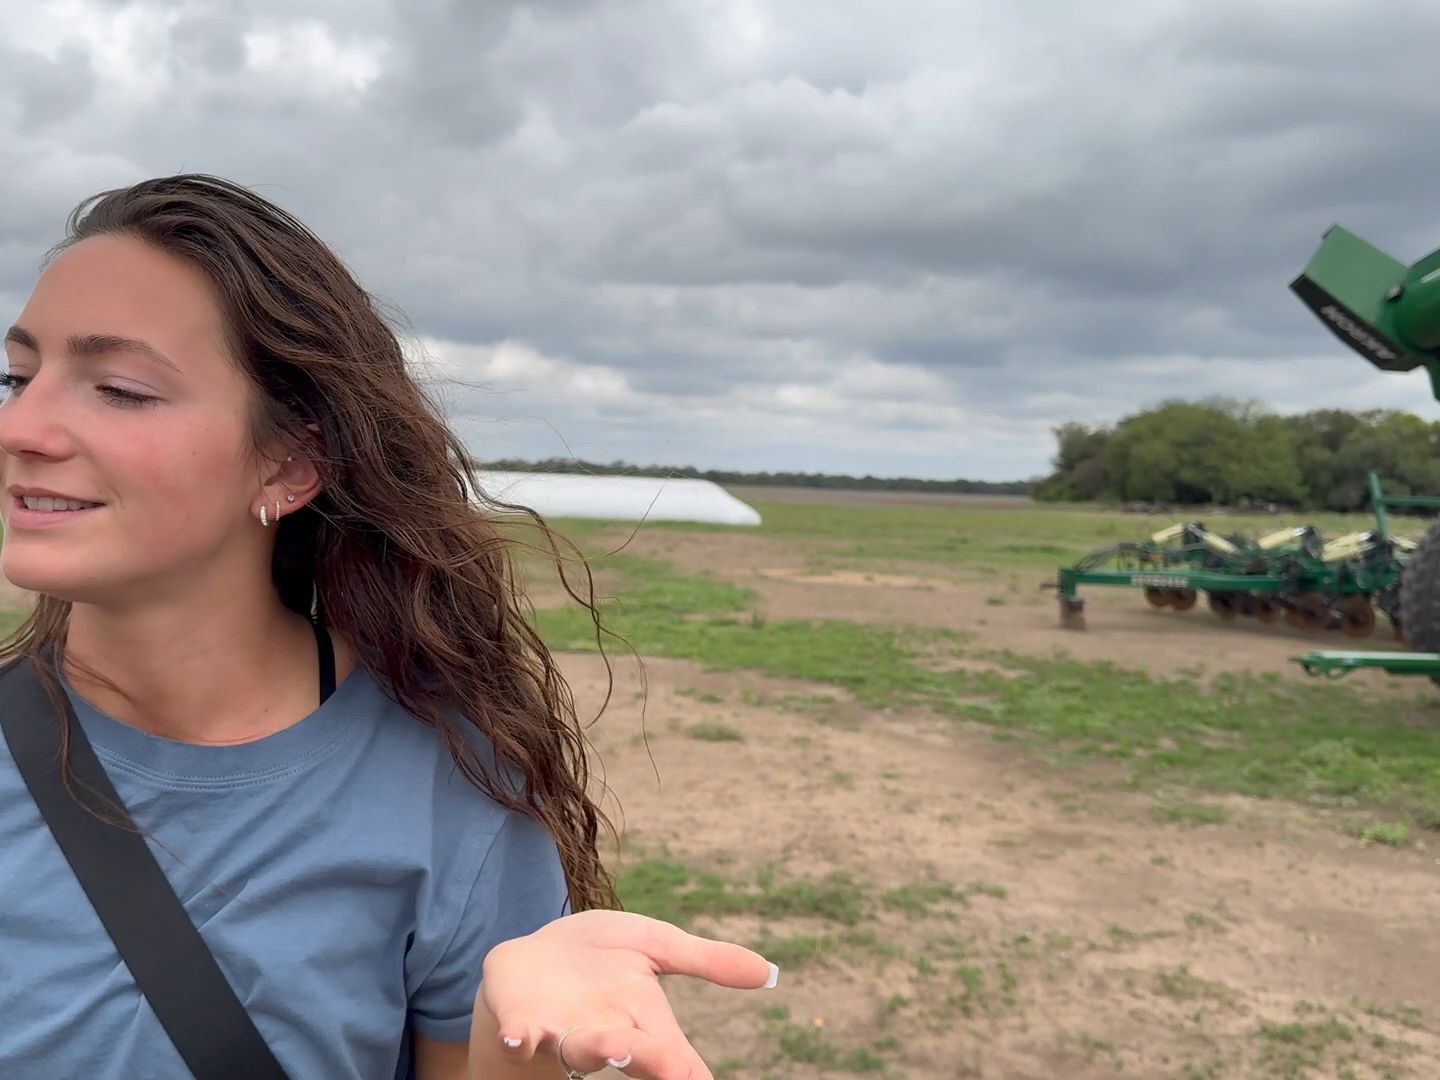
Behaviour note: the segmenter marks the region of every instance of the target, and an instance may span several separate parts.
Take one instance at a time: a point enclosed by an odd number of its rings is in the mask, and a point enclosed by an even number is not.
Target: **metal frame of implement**
[[[1293,658],[1310,676],[1340,678],[1360,669],[1379,669],[1396,676],[1407,675],[1440,678],[1440,653],[1420,653],[1416,652],[1323,650],[1310,652]]]
[[[1386,495],[1373,471],[1367,478],[1375,528],[1367,533],[1352,534],[1322,546],[1313,528],[1282,530],[1257,542],[1238,537],[1222,537],[1196,525],[1177,525],[1155,534],[1150,543],[1122,543],[1100,549],[1058,572],[1058,579],[1043,586],[1056,589],[1063,628],[1084,629],[1084,602],[1077,592],[1081,585],[1143,589],[1152,604],[1184,610],[1194,605],[1198,593],[1207,593],[1213,610],[1223,617],[1257,613],[1267,621],[1286,611],[1298,627],[1315,630],[1341,624],[1362,637],[1374,626],[1370,598],[1380,597],[1382,608],[1393,617],[1403,553],[1414,544],[1392,534],[1388,510],[1399,507],[1440,509],[1440,496]],[[1167,548],[1155,541],[1162,537],[1188,540],[1179,548]],[[1135,564],[1105,567],[1104,562]]]

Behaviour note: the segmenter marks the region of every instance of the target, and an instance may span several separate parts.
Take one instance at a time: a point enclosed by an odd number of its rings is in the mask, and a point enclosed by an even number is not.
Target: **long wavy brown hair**
[[[320,472],[323,490],[306,508],[281,519],[271,575],[283,603],[295,611],[317,616],[356,645],[359,663],[380,678],[403,708],[439,732],[463,775],[497,801],[542,822],[558,844],[574,910],[618,906],[614,885],[599,856],[599,829],[614,829],[592,796],[588,744],[571,692],[528,615],[531,610],[517,575],[519,552],[541,550],[526,534],[538,536],[570,598],[585,606],[603,634],[592,576],[581,552],[532,510],[488,497],[481,487],[470,455],[408,364],[399,334],[337,255],[289,212],[237,184],[212,176],[185,173],[102,192],[78,204],[53,255],[85,239],[104,234],[132,235],[203,270],[222,302],[230,353],[254,385],[252,437],[255,447],[281,445],[311,456]],[[71,605],[42,595],[24,623],[0,645],[0,662],[49,654],[63,643]],[[495,770],[478,754],[470,724],[493,746]],[[585,588],[578,592],[570,577],[578,563]]]

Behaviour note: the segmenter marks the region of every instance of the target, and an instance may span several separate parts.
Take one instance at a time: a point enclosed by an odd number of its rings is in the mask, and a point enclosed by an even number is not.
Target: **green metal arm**
[[[1384,651],[1315,651],[1293,658],[1308,674],[1333,678],[1340,678],[1362,668],[1380,669],[1394,675],[1440,676],[1440,653],[1427,653]]]
[[[1367,477],[1370,500],[1377,524],[1377,533],[1386,541],[1393,539],[1389,527],[1388,508],[1401,506],[1440,509],[1440,497],[1411,495],[1403,496],[1383,495],[1378,476],[1373,470]]]

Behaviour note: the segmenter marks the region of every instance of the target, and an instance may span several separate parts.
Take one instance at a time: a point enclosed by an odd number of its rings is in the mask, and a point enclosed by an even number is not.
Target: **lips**
[[[12,497],[5,525],[12,530],[34,530],[67,525],[84,519],[103,507],[102,503],[72,497],[68,495],[47,490],[13,486],[9,490]]]

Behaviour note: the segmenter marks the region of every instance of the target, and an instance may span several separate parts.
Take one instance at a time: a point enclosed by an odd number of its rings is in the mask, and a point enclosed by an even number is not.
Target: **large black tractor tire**
[[[1401,576],[1400,589],[1400,611],[1406,644],[1411,650],[1419,652],[1440,652],[1440,521],[1429,527],[1405,565]],[[1440,686],[1440,677],[1432,677],[1432,681]]]

